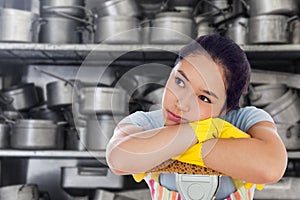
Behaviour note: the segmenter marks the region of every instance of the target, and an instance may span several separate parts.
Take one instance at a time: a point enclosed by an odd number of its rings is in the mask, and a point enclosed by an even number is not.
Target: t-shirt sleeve
[[[248,107],[237,109],[239,110],[233,110],[228,113],[223,117],[222,118],[235,126],[241,130],[245,132],[246,132],[255,124],[259,122],[266,121],[274,123],[274,121],[270,115],[265,111],[261,109],[257,108],[253,106],[248,106]]]
[[[123,124],[128,123],[136,125],[141,127],[145,130],[148,130],[161,127],[163,126],[163,121],[162,112],[161,110],[157,110],[157,111],[148,112],[138,111],[132,114],[131,114],[120,121],[119,124]]]

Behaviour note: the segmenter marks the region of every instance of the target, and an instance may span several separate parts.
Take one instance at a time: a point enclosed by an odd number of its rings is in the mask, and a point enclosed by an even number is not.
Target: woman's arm
[[[278,181],[283,176],[287,163],[287,153],[285,147],[277,133],[275,124],[269,122],[259,122],[250,128],[247,133],[251,135],[253,138],[245,139],[213,139],[203,142],[202,154],[204,162],[207,166],[230,176],[253,183],[273,183]]]
[[[118,125],[114,132],[114,135],[111,139],[107,147],[106,155],[109,166],[115,174],[128,174],[141,173],[149,170],[172,157],[177,155],[185,151],[197,142],[197,139],[193,130],[189,124],[183,124],[145,131],[140,127],[129,123]]]

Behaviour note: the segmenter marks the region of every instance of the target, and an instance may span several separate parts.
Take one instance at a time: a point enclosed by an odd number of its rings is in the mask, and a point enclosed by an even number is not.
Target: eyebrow
[[[201,89],[199,90],[211,96],[217,98],[215,99],[219,99],[217,95],[213,92],[208,90],[201,90]],[[188,81],[190,81],[187,77],[185,73],[181,70],[176,70]]]

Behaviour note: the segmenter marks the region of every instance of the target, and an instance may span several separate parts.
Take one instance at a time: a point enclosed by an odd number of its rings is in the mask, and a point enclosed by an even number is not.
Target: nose
[[[176,106],[179,110],[183,112],[187,112],[190,111],[191,98],[188,97],[190,96],[184,96],[180,98],[177,98]]]

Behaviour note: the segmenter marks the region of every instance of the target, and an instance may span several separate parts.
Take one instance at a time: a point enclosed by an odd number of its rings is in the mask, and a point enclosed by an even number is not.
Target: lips
[[[176,122],[180,122],[182,118],[180,116],[176,115],[173,113],[169,111],[167,111],[167,116],[169,120]]]

